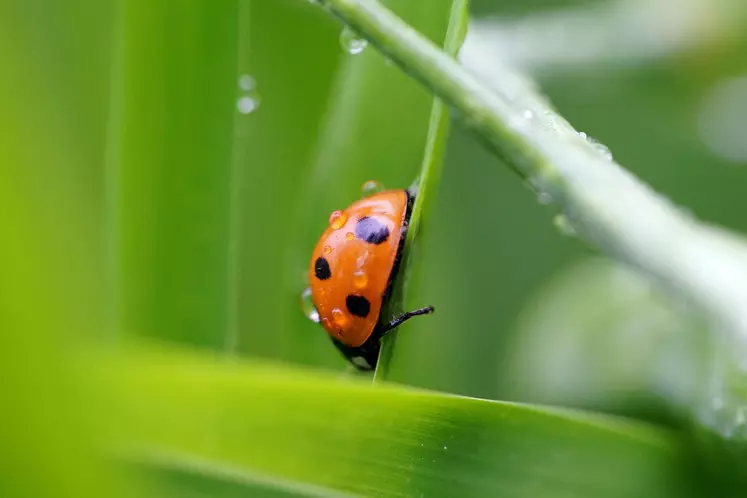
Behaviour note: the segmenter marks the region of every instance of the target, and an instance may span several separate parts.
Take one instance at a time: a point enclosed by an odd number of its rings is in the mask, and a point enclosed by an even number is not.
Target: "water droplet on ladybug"
[[[341,228],[345,224],[347,220],[347,216],[341,211],[337,210],[332,212],[330,216],[329,221],[331,227],[336,230]]]
[[[384,190],[384,188],[382,184],[374,180],[369,180],[362,185],[362,193],[364,197],[367,197]]]
[[[323,254],[326,255],[327,255],[331,254],[332,250],[331,246],[329,246],[327,245],[323,247]]]
[[[342,310],[336,308],[332,310],[332,318],[335,324],[339,327],[344,327],[348,322],[348,318]]]
[[[352,232],[347,232],[345,236],[347,240],[353,240],[355,237],[354,233]]]
[[[366,287],[368,283],[368,276],[363,270],[358,270],[353,273],[353,283],[356,288],[361,289]]]
[[[312,295],[311,288],[307,286],[304,290],[301,295],[301,308],[305,316],[312,321],[319,324],[320,319],[318,311],[315,306],[312,299]]]

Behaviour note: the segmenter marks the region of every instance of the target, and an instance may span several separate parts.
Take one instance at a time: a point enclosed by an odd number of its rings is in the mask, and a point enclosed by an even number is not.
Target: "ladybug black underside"
[[[348,346],[334,338],[331,338],[333,343],[337,348],[346,358],[350,362],[359,370],[364,371],[370,371],[375,369],[378,360],[380,349],[380,338],[379,334],[373,333],[361,346],[355,347]]]

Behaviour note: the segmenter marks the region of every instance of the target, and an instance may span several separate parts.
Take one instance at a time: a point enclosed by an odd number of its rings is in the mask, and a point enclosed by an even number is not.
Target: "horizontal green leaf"
[[[132,356],[106,358],[101,371],[92,372],[112,395],[103,418],[113,424],[111,434],[119,452],[145,462],[155,459],[173,464],[197,460],[269,478],[365,496],[447,496],[562,497],[693,496],[693,476],[689,471],[686,448],[671,433],[638,423],[576,412],[468,398],[359,381],[262,364],[213,361],[202,356],[147,349]]]

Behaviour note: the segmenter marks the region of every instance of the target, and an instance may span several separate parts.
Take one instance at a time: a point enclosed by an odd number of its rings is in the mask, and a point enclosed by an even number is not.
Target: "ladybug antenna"
[[[382,333],[385,333],[391,330],[400,325],[411,318],[415,316],[423,315],[433,313],[435,310],[433,306],[426,306],[426,307],[407,312],[400,315],[391,320],[383,329]]]

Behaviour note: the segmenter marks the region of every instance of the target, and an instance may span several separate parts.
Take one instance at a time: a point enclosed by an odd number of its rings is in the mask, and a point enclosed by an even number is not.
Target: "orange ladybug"
[[[375,370],[382,336],[412,317],[434,312],[433,305],[405,313],[379,324],[382,310],[390,297],[402,256],[407,228],[414,200],[414,194],[408,190],[387,190],[378,192],[358,200],[342,211],[335,211],[331,214],[328,226],[317,243],[311,258],[309,272],[310,292],[317,319],[329,335],[335,345],[349,361],[361,370]]]

